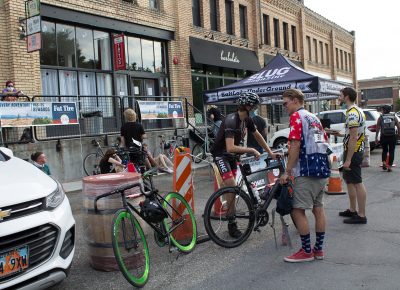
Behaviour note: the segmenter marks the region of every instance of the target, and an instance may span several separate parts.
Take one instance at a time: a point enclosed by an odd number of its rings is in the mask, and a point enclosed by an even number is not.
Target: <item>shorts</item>
[[[296,177],[294,183],[294,188],[293,186],[294,191],[293,200],[293,208],[304,209],[311,209],[315,207],[323,207],[323,201],[324,191],[328,178],[304,177]]]
[[[350,165],[350,169],[352,170],[345,170],[343,167],[343,179],[345,180],[346,184],[357,184],[362,183],[361,166],[363,159],[364,152],[363,151],[361,152],[355,152],[352,157],[352,159]],[[347,153],[345,150],[343,158],[344,162],[346,159]]]
[[[215,163],[221,176],[222,180],[226,180],[230,178],[234,178],[236,177],[237,169],[237,164],[236,160],[222,157],[215,157],[214,160]]]

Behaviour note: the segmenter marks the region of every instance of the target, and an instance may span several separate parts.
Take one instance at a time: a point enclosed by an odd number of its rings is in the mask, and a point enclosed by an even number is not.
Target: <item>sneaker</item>
[[[392,170],[393,169],[389,168],[388,167],[387,172],[392,172]]]
[[[229,234],[232,238],[236,238],[236,239],[241,237],[242,233],[239,229],[238,230],[237,223],[235,222],[229,222],[228,225],[228,230]]]
[[[346,211],[339,212],[339,216],[346,217],[354,217],[352,216],[357,215],[357,213],[355,210],[354,212],[349,209],[344,210]]]
[[[382,164],[382,168],[383,170],[387,170],[387,168],[386,164]]]
[[[365,217],[361,217],[357,214],[347,219],[343,220],[344,223],[349,224],[366,224],[367,222],[367,218]]]
[[[302,249],[301,249],[296,253],[295,253],[290,256],[284,258],[284,261],[293,263],[300,262],[304,262],[313,261],[314,259],[314,255],[312,252],[308,253],[307,253]]]
[[[324,258],[324,254],[323,250],[314,250],[316,249],[313,250],[314,258],[317,260],[323,260]]]

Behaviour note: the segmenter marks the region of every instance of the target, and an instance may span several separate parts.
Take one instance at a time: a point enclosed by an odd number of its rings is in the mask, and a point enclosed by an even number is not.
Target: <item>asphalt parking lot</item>
[[[399,289],[400,281],[400,258],[399,241],[400,227],[398,222],[400,203],[400,192],[398,180],[400,174],[399,145],[396,158],[398,165],[392,173],[383,172],[379,167],[381,150],[376,148],[371,154],[371,166],[364,169],[363,174],[368,193],[367,204],[368,225],[345,225],[336,213],[348,206],[347,196],[326,196],[325,201],[328,224],[326,240],[326,260],[304,264],[288,264],[283,262],[283,257],[300,247],[296,230],[291,225],[290,234],[295,248],[279,245],[275,248],[272,229],[269,225],[261,229],[261,233],[254,232],[242,246],[234,249],[224,249],[210,241],[197,245],[195,251],[187,255],[169,254],[167,248],[160,248],[154,243],[152,233],[146,234],[150,245],[150,277],[145,289],[277,289],[281,288],[290,289]],[[77,238],[75,255],[70,275],[65,281],[50,289],[132,289],[130,285],[119,272],[103,272],[92,269],[89,264],[88,248],[84,239],[85,230],[83,225],[82,192],[68,194],[77,224]],[[204,233],[201,215],[207,198],[213,191],[212,176],[207,167],[194,171],[195,199],[195,210],[200,235]],[[172,175],[163,175],[156,178],[156,184],[164,193],[172,187]]]

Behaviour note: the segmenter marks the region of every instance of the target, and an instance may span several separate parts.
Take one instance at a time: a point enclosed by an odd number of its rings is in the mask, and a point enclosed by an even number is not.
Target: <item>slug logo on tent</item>
[[[262,71],[251,76],[243,83],[248,83],[264,81],[283,78],[290,70],[290,67],[281,67],[283,68],[269,69],[271,70]]]

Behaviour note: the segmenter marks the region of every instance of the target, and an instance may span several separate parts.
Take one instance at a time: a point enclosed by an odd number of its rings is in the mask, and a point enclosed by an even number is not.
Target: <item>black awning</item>
[[[238,69],[253,71],[257,71],[261,69],[256,53],[253,51],[236,47],[229,45],[225,45],[218,43],[199,39],[190,37],[190,48],[193,58],[196,63]]]

